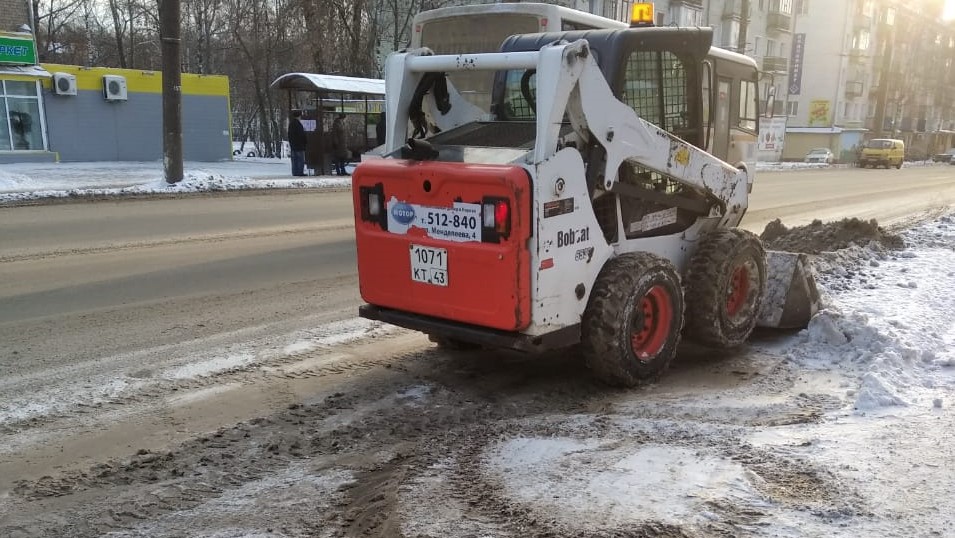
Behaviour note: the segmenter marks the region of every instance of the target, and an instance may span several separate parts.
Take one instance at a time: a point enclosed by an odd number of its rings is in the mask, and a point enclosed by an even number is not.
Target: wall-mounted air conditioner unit
[[[103,86],[104,98],[109,101],[123,101],[127,100],[127,87],[125,77],[118,75],[103,75]]]
[[[77,84],[75,75],[68,73],[57,72],[53,74],[53,87],[56,95],[77,95]]]

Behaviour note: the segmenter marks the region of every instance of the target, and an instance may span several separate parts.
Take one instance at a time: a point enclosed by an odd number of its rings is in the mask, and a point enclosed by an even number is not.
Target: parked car
[[[949,148],[946,152],[933,155],[932,160],[936,162],[950,163],[955,155],[955,148]]]
[[[260,155],[254,143],[247,141],[243,143],[242,141],[233,141],[233,156],[240,156],[244,154],[247,157],[256,157]]]
[[[280,155],[276,155],[273,151],[266,151],[261,143],[256,143],[249,141],[243,143],[240,141],[233,141],[233,156],[257,157],[274,158],[278,157],[282,158],[286,158],[290,156],[290,149],[287,141],[282,141],[282,146],[280,151]]]
[[[834,154],[827,148],[814,148],[809,151],[804,158],[804,162],[809,163],[817,163],[832,164],[834,160]]]

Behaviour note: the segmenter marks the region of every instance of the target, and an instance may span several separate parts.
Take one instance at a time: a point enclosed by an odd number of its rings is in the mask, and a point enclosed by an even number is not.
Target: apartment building
[[[655,2],[657,25],[700,25],[714,28],[714,45],[754,57],[761,70],[759,89],[762,106],[758,151],[760,160],[799,160],[813,147],[829,147],[841,161],[852,162],[859,144],[872,137],[904,138],[911,158],[916,159],[944,151],[955,144],[955,74],[955,25],[942,20],[945,0],[896,1],[892,0],[670,0]],[[625,21],[632,1],[596,0],[585,6],[595,13]]]

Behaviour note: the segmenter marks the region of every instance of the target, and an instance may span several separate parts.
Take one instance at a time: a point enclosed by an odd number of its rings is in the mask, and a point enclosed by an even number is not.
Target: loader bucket
[[[811,270],[809,259],[806,254],[767,250],[766,254],[767,264],[767,281],[757,325],[761,327],[792,329],[805,328],[818,309],[820,297]]]

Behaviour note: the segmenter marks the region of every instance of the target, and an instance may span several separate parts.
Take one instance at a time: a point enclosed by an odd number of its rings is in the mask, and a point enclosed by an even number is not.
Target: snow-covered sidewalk
[[[292,177],[290,171],[290,161],[286,159],[249,158],[217,162],[184,162],[184,180],[174,185],[168,185],[163,178],[163,166],[161,161],[143,162],[23,163],[0,165],[0,204],[4,203],[49,198],[88,196],[110,196],[257,189],[322,188],[350,188],[351,177],[327,176]]]
[[[260,189],[327,188],[350,188],[350,177],[328,176],[292,177],[289,159],[237,158],[231,161],[211,162],[184,162],[184,181],[170,186],[163,179],[162,161],[143,162],[16,163],[0,165],[0,204],[48,198],[91,196],[111,196]],[[830,168],[825,164],[793,162],[779,163],[761,162],[757,164],[756,172],[773,172]],[[345,168],[351,173],[354,169],[354,164]],[[907,167],[926,163],[906,163]]]

